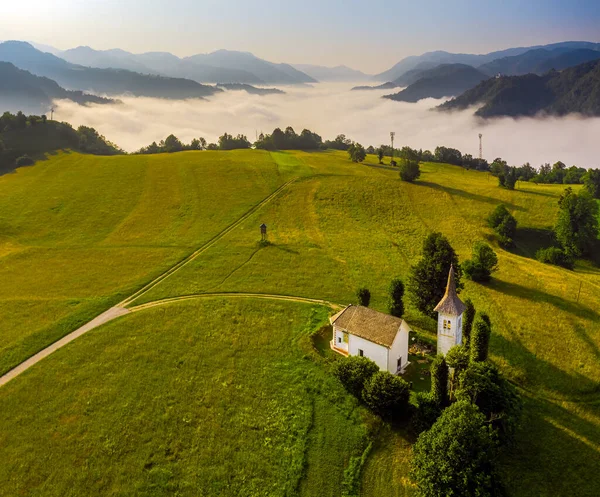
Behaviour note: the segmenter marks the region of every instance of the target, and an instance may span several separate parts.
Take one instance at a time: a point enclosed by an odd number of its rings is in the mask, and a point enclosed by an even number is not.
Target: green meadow
[[[369,447],[361,477],[361,496],[413,495],[408,474],[411,437],[381,425],[332,379],[328,361],[311,346],[310,336],[325,323],[330,312],[327,306],[237,296],[233,294],[266,294],[321,299],[343,306],[354,301],[357,286],[370,288],[373,308],[385,311],[388,282],[397,277],[405,278],[420,255],[422,240],[430,231],[444,232],[463,260],[469,257],[473,241],[488,240],[497,250],[501,267],[487,286],[466,282],[462,294],[493,319],[491,358],[520,389],[526,407],[517,441],[500,463],[509,496],[597,495],[600,481],[596,467],[600,452],[600,262],[579,262],[574,271],[540,264],[532,256],[548,242],[563,187],[520,183],[516,191],[501,190],[492,176],[443,164],[421,164],[422,176],[416,184],[401,183],[396,171],[350,163],[345,153],[235,151],[104,158],[64,153],[0,178],[0,316],[0,370],[4,371],[134,292],[240,219],[240,223],[198,256],[129,303],[129,308],[145,307],[85,335],[0,389],[0,459],[12,462],[0,468],[0,486],[13,495],[340,495],[354,474],[348,470]],[[498,247],[484,220],[497,204],[504,203],[520,222],[515,249],[509,252]],[[419,336],[434,338],[436,324],[408,305],[405,317]],[[293,178],[274,198],[246,217],[248,211]],[[259,224],[267,223],[269,244],[260,244]],[[183,295],[192,298],[178,302],[159,302]]]

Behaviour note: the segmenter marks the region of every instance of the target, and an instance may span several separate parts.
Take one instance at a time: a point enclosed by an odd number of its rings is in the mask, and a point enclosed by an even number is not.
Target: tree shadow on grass
[[[515,443],[504,452],[500,460],[501,473],[510,495],[561,495],[595,496],[600,486],[600,473],[595,469],[600,455],[600,431],[596,425],[584,419],[552,402],[526,395],[524,399],[524,408],[521,426],[516,435]]]
[[[517,255],[533,259],[535,259],[536,252],[541,249],[557,246],[553,232],[551,229],[534,228],[518,228],[514,238],[515,246],[509,249],[509,251]]]
[[[530,300],[534,302],[541,302],[550,304],[568,313],[571,313],[589,320],[600,323],[600,315],[594,310],[581,304],[569,301],[557,296],[535,289],[493,278],[486,286],[489,288],[505,294],[524,299]]]
[[[526,211],[523,207],[510,203],[502,201],[496,198],[482,195],[434,183],[425,181],[419,181],[414,184],[420,185],[444,192],[452,196],[456,196],[477,202],[486,203],[495,206],[503,204],[512,211]]]

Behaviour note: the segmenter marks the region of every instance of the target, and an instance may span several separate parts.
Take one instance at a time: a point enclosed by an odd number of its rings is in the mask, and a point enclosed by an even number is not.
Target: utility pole
[[[394,144],[395,132],[390,132],[391,144],[391,162],[393,162],[394,154]]]
[[[481,160],[483,159],[483,155],[482,140],[483,135],[480,132],[479,137],[479,159]]]
[[[55,108],[53,105],[51,108],[51,120],[53,120],[53,116],[55,109]]]

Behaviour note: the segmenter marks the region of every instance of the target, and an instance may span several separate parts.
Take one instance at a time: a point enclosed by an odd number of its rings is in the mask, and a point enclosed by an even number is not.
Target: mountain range
[[[116,103],[113,100],[86,94],[80,91],[68,91],[61,87],[54,81],[44,77],[36,76],[27,71],[19,69],[9,62],[0,62],[0,112],[8,111],[13,112],[22,111],[29,114],[43,114],[47,112],[55,99],[68,99],[80,104],[96,103],[94,104]]]
[[[533,116],[539,113],[554,115],[564,115],[570,113],[578,113],[588,116],[600,116],[600,59],[560,71],[551,71],[542,76],[534,74],[519,76],[500,76],[488,79],[458,97],[443,104],[439,108],[443,110],[460,110],[477,106],[476,115],[483,117],[514,116]]]
[[[358,82],[371,80],[372,76],[360,71],[348,67],[344,65],[340,65],[335,67],[329,67],[317,65],[303,64],[293,64],[293,67],[307,74],[319,82]]]
[[[20,68],[42,77],[50,78],[66,89],[86,91],[97,94],[116,95],[131,94],[137,96],[177,99],[208,97],[222,90],[216,87],[204,85],[190,79],[174,78],[143,74],[123,69],[93,68],[71,63],[50,53],[42,52],[36,49],[30,43],[14,41],[0,43],[0,61],[9,62]]]

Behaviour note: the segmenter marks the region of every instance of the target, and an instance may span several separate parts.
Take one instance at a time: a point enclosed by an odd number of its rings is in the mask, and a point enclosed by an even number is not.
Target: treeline
[[[15,114],[6,112],[0,116],[0,166],[7,167],[32,164],[33,160],[30,156],[60,149],[71,149],[97,155],[113,155],[125,153],[120,149],[101,135],[93,128],[85,126],[80,126],[75,130],[69,123],[63,122],[49,121],[45,115],[25,115],[22,111]]]

